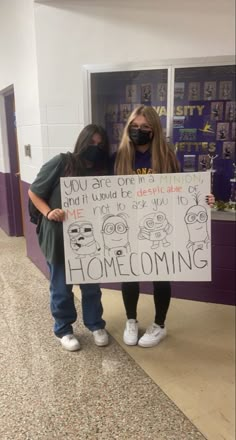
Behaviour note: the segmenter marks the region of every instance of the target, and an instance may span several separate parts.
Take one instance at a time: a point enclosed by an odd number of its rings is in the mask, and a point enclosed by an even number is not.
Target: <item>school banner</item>
[[[65,212],[65,219],[63,223],[66,275],[67,284],[108,282],[168,280],[181,281],[211,281],[211,226],[210,209],[206,202],[206,195],[210,193],[210,172],[197,172],[195,173],[157,174],[119,176],[69,177],[61,179],[62,208]]]

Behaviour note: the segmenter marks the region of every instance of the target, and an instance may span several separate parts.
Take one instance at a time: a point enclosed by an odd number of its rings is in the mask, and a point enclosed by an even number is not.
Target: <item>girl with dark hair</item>
[[[119,148],[118,149],[114,166],[115,174],[121,175],[137,173],[138,174],[179,172],[179,166],[174,152],[169,146],[166,141],[158,114],[152,107],[141,105],[135,109],[130,116],[125,127]],[[153,322],[142,337],[138,340],[137,308],[139,296],[139,282],[126,282],[122,283],[122,294],[127,317],[126,325],[123,336],[124,344],[131,345],[139,345],[143,347],[151,347],[157,345],[166,335],[165,321],[171,298],[171,287],[170,282],[162,281],[153,281],[153,289],[155,313]],[[207,198],[209,206],[214,203],[214,196],[210,195]]]
[[[73,285],[67,285],[65,278],[65,267],[62,223],[64,219],[64,212],[61,208],[60,177],[67,176],[85,176],[106,174],[107,170],[109,145],[105,130],[100,126],[90,124],[82,130],[77,140],[73,153],[59,154],[43,165],[36,178],[30,187],[28,194],[33,203],[43,216],[38,233],[39,244],[46,259],[50,274],[50,306],[52,315],[54,319],[54,332],[64,348],[70,351],[79,350],[80,346],[78,339],[74,336],[72,324],[77,320],[77,314],[74,302]],[[84,324],[93,334],[95,345],[104,346],[108,344],[108,337],[105,327],[105,322],[102,318],[103,310],[101,299],[101,292],[99,284],[80,284],[82,300],[82,311]]]

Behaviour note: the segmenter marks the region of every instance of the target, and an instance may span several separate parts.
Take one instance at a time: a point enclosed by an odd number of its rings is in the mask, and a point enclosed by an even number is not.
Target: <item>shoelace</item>
[[[159,329],[155,326],[153,325],[152,325],[148,327],[146,331],[147,334],[151,334],[155,332],[155,331]]]
[[[131,332],[136,332],[136,323],[129,323],[128,326],[128,332],[133,333]]]

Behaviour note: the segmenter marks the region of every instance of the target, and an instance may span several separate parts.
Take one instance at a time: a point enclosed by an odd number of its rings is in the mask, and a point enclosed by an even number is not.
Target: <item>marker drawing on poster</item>
[[[135,281],[171,280],[178,281],[211,281],[211,234],[210,209],[204,197],[210,192],[210,172],[192,173],[132,175],[128,176],[76,177],[61,178],[62,207],[65,212],[65,220],[63,224],[65,254],[66,278],[68,284],[81,284],[85,283]]]
[[[146,239],[152,242],[151,249],[157,249],[161,244],[166,247],[172,244],[167,240],[166,236],[172,232],[173,228],[167,220],[165,215],[162,211],[157,213],[150,213],[144,216],[144,217],[141,221],[139,226],[139,230],[138,239]]]

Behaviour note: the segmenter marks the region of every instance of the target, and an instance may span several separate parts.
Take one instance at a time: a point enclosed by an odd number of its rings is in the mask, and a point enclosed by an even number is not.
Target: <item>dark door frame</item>
[[[15,110],[14,86],[11,86],[1,92],[4,99],[5,115],[6,121],[7,143],[10,169],[7,178],[7,192],[9,227],[10,235],[16,236],[20,236],[24,235],[23,230],[22,194],[21,187],[20,168],[17,136]]]

